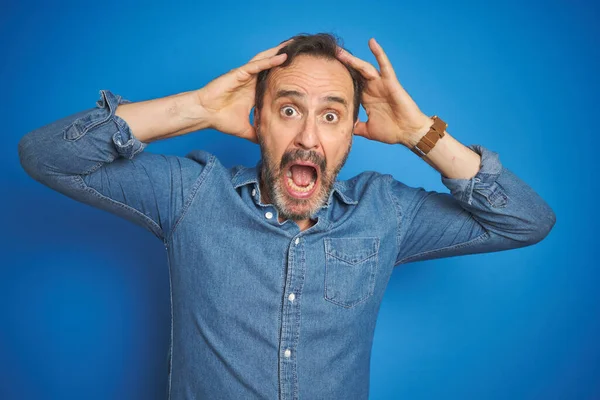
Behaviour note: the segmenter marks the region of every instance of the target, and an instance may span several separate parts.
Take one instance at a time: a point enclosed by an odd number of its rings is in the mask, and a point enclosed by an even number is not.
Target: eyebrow
[[[274,100],[276,100],[283,97],[287,97],[298,98],[302,99],[306,97],[306,95],[295,90],[278,90]],[[337,96],[326,96],[321,99],[327,102],[334,102],[342,104],[346,109],[348,106],[347,102],[344,98]]]

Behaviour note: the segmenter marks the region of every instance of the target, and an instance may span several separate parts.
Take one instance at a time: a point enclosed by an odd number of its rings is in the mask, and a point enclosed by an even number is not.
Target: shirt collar
[[[261,161],[259,161],[255,167],[237,167],[239,168],[232,178],[232,184],[236,189],[242,186],[253,184],[258,186],[259,178],[259,173],[261,166]],[[346,181],[342,181],[336,180],[333,185],[332,191],[325,207],[329,206],[331,202],[334,193],[336,193],[339,199],[346,204],[351,205],[355,205],[359,203],[350,195],[346,185]]]

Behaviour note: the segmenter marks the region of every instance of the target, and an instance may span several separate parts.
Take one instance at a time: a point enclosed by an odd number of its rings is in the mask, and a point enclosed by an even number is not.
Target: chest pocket
[[[324,298],[331,302],[346,308],[350,308],[366,300],[373,294],[378,263],[379,238],[324,238],[326,262]]]

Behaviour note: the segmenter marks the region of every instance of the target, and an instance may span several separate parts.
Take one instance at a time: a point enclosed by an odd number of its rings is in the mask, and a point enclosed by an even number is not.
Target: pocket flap
[[[337,258],[350,264],[357,264],[377,254],[379,246],[379,238],[325,238],[325,250],[326,254]]]

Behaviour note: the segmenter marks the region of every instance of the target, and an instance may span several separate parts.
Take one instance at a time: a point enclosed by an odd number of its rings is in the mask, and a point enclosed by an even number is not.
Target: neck
[[[294,220],[295,223],[299,226],[300,230],[300,231],[304,231],[309,228],[313,226],[316,222],[316,221],[309,219],[305,219],[307,220]],[[282,222],[285,220],[279,217],[279,221]]]

